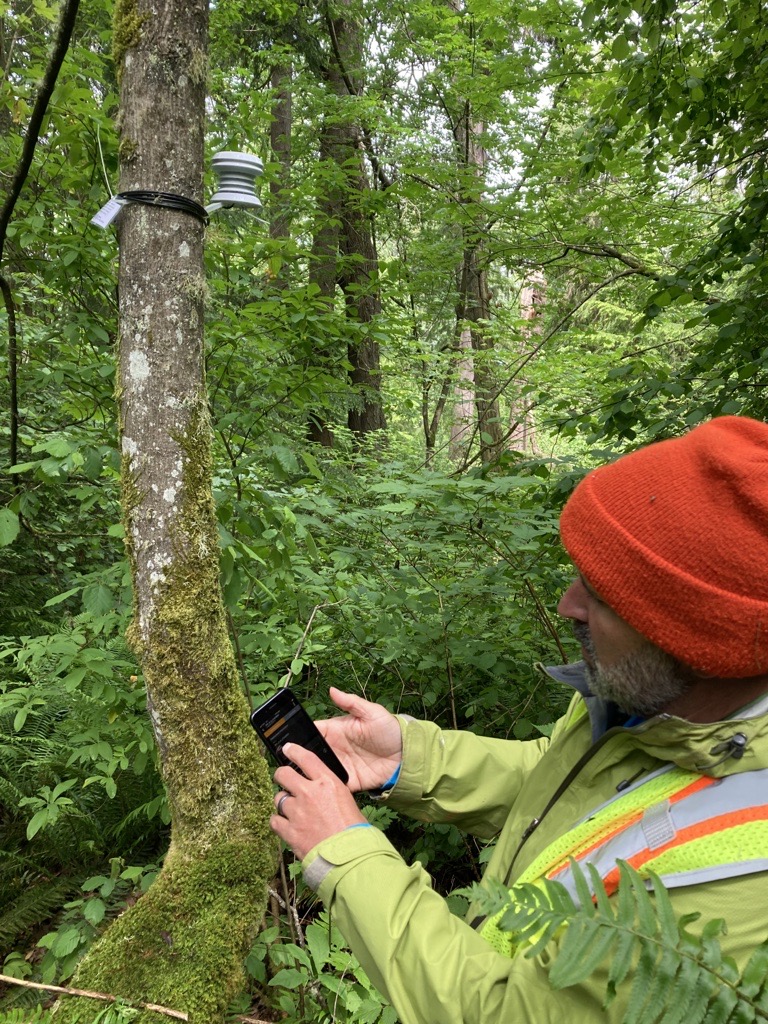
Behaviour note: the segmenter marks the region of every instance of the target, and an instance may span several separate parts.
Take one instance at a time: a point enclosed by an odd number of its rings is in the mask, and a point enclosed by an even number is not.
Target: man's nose
[[[588,620],[587,607],[588,593],[581,579],[577,577],[562,595],[557,607],[558,614],[564,617],[584,622]]]

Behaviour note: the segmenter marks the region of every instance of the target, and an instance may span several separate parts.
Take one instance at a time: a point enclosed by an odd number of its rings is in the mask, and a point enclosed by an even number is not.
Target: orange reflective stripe
[[[710,786],[719,782],[720,780],[716,778],[707,776],[701,776],[700,778],[667,797],[670,803],[675,803],[684,798]]]

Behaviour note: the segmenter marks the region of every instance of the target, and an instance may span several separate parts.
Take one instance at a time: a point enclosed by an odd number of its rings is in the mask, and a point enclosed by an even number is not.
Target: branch
[[[0,973],[0,983],[10,984],[32,989],[114,1003],[125,1001],[114,995],[53,985],[48,985],[15,978]],[[189,1017],[187,1013],[147,1002],[138,1002],[131,1005],[179,1020],[188,1021]],[[235,1018],[245,1024],[270,1024],[270,1022],[244,1015],[240,1015]]]
[[[347,89],[350,96],[359,96],[359,91],[355,86],[345,66],[339,45],[334,22],[326,6],[325,13],[325,18],[335,59]],[[366,124],[360,120],[360,127],[362,132],[364,147],[370,161],[375,176],[385,191],[393,185],[393,180],[385,173],[379,161],[374,148],[372,136]]]
[[[18,461],[18,439],[19,419],[18,396],[18,338],[15,311],[15,305],[10,285],[4,276],[0,275],[0,289],[2,293],[5,306],[8,324],[8,378],[10,390],[10,439],[9,450],[10,466],[16,465]]]
[[[636,273],[656,281],[660,280],[661,275],[657,271],[653,271],[639,260],[611,246],[603,244],[591,245],[584,245],[569,243],[562,243],[564,247],[563,252],[540,265],[545,266],[563,259],[572,251],[587,255],[616,259]]]
[[[628,269],[617,273],[596,285],[572,307],[522,359],[512,372],[491,394],[490,401],[496,400],[517,377],[528,363],[536,356],[552,337],[560,331],[582,306],[603,289],[624,278],[645,273],[638,269]],[[458,472],[464,472],[482,456],[480,451],[470,459],[465,460]],[[478,432],[479,427],[475,423],[468,443],[471,447]],[[515,425],[505,436],[509,438],[519,424]]]
[[[7,229],[17,201],[29,173],[41,129],[63,60],[67,52],[74,27],[80,0],[63,0],[57,32],[47,67],[38,91],[27,128],[20,161],[13,178],[5,201],[0,212],[0,262],[2,259]]]
[[[0,982],[38,990],[93,999],[112,1003],[120,1001],[114,995],[53,985],[48,985],[15,978],[0,973]],[[188,1014],[151,1003],[139,1002],[134,1005],[142,1009],[153,1011],[179,1020],[188,1021]]]

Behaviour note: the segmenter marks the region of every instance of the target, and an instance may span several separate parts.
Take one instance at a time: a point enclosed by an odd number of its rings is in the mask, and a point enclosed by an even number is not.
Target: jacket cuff
[[[302,869],[305,881],[309,887],[316,891],[326,905],[330,904],[337,886],[344,876],[358,865],[371,858],[384,855],[402,859],[384,834],[378,828],[372,827],[342,831],[324,840],[311,850],[302,861]]]
[[[435,742],[441,743],[439,736],[441,729],[432,723],[398,716],[401,722],[403,749],[401,771],[397,783],[390,792],[388,802],[394,809],[410,810],[423,803],[425,767]]]

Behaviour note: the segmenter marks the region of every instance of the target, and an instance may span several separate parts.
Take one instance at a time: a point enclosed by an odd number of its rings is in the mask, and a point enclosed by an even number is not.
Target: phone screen
[[[336,755],[327,743],[295,695],[287,688],[283,688],[253,712],[250,717],[251,723],[272,755],[279,764],[293,764],[281,751],[286,742],[294,742],[313,752],[346,783],[348,779],[348,774]]]

